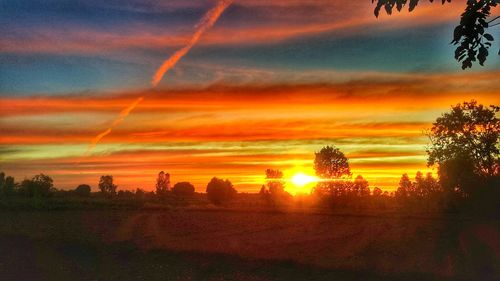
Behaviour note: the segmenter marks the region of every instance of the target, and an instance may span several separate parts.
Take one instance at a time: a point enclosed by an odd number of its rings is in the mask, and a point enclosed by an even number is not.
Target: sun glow
[[[317,178],[313,176],[308,175],[298,172],[300,173],[296,173],[291,179],[291,182],[297,187],[301,188],[308,184],[313,183],[317,181]]]

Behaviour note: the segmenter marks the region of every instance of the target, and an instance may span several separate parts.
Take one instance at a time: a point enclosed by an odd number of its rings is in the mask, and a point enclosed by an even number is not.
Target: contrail
[[[151,81],[153,88],[156,87],[167,72],[176,65],[179,60],[186,55],[189,51],[199,40],[203,34],[213,26],[220,16],[231,4],[234,0],[220,0],[215,7],[208,11],[196,26],[195,32],[187,44],[187,45],[175,52],[173,55],[163,62],[156,72]],[[114,120],[110,127],[93,138],[86,151],[85,156],[91,153],[100,140],[110,133],[113,129],[124,121],[124,120],[144,98],[140,97],[120,112],[119,116]]]
[[[95,147],[100,140],[107,135],[117,126],[123,122],[124,120],[135,107],[144,99],[143,97],[139,97],[132,103],[120,112],[119,116],[115,119],[109,128],[104,131],[93,138],[87,149],[84,155],[88,155]]]
[[[152,82],[152,86],[155,87],[161,80],[165,74],[167,72],[173,67],[174,67],[179,60],[188,53],[191,48],[198,42],[202,34],[213,26],[225,9],[231,4],[233,0],[222,0],[218,2],[217,6],[208,11],[201,21],[198,23],[196,31],[186,46],[179,50],[162,64],[153,77]]]

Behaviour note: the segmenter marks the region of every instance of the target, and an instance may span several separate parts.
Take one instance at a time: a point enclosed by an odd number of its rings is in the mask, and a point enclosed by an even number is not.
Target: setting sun
[[[306,185],[317,181],[317,178],[313,176],[307,175],[303,173],[297,173],[292,177],[291,182],[297,187],[302,187]]]

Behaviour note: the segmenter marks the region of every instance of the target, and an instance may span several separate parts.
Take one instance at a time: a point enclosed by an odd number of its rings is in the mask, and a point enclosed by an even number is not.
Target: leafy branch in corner
[[[492,27],[500,24],[494,22],[500,19],[500,16],[487,20],[491,15],[491,8],[500,4],[500,0],[467,0],[467,6],[461,16],[460,23],[455,29],[451,43],[456,46],[455,55],[455,59],[462,64],[462,69],[471,68],[473,63],[477,61],[482,67],[489,53],[489,49],[492,45],[494,38],[487,30]],[[409,5],[409,12],[413,11],[419,2],[419,0],[372,0],[372,3],[377,2],[374,12],[375,16],[378,17],[383,7],[388,15],[391,15],[394,7],[396,7],[397,11],[401,11],[405,5]],[[441,0],[443,5],[447,2],[451,2],[451,0]],[[431,3],[435,0],[429,0]],[[499,49],[498,55],[500,55]]]

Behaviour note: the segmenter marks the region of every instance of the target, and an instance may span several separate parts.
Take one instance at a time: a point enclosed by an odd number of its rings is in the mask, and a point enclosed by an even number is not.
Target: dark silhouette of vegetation
[[[237,192],[230,181],[213,177],[206,187],[207,196],[196,194],[194,186],[188,182],[179,182],[170,190],[170,174],[159,172],[155,193],[138,189],[134,192],[125,190],[117,192],[111,175],[101,176],[99,183],[100,193],[93,194],[89,185],[81,184],[74,190],[67,191],[54,189],[52,177],[42,174],[36,175],[30,179],[25,179],[19,184],[11,177],[0,171],[0,206],[7,206],[19,198],[26,198],[35,205],[41,202],[67,198],[76,202],[95,201],[101,204],[118,204],[140,206],[146,202],[156,206],[160,204],[169,204],[177,206],[185,206],[194,202],[198,204],[209,201],[217,205],[260,206],[266,207],[273,206],[288,207],[294,204],[299,207],[312,206],[317,203],[321,206],[356,210],[361,209],[398,209],[408,211],[466,211],[478,209],[484,214],[499,214],[500,190],[500,122],[497,116],[500,111],[499,105],[486,107],[473,101],[455,105],[450,111],[437,118],[429,132],[430,144],[427,150],[429,166],[438,165],[438,179],[434,178],[433,174],[417,172],[414,179],[403,173],[396,191],[390,193],[374,186],[371,194],[369,182],[360,175],[352,179],[348,158],[335,146],[327,146],[315,153],[314,167],[317,175],[320,179],[310,195],[292,197],[285,189],[287,181],[280,169],[266,169],[266,184],[261,187],[259,194],[241,194],[236,197]]]
[[[500,0],[468,0],[466,6],[464,13],[462,13],[459,25],[454,30],[453,38],[451,43],[457,47],[455,51],[455,59],[462,64],[462,69],[471,68],[473,63],[477,61],[482,67],[489,53],[489,49],[492,45],[494,38],[492,34],[487,32],[489,28],[499,24],[494,22],[500,18],[498,16],[492,19],[488,20],[491,15],[492,7],[496,7],[500,2]],[[377,2],[374,12],[378,18],[382,6],[387,14],[391,14],[394,7],[400,12],[404,6],[408,4],[409,11],[413,11],[420,1],[418,0],[372,0],[372,3]],[[441,0],[443,5],[447,2],[451,2],[451,0]],[[498,53],[500,56],[500,49]],[[428,1],[433,2],[433,0]]]
[[[337,148],[333,146],[327,146],[322,148],[319,152],[315,153],[314,167],[317,176],[327,179],[338,179],[347,176],[351,176],[348,160],[342,152]]]
[[[436,120],[429,134],[431,144],[427,150],[428,156],[428,166],[437,165],[441,185],[450,200],[457,199],[470,199],[482,201],[499,200],[500,178],[500,121],[496,116],[500,111],[500,106],[485,107],[473,100],[452,107],[450,112],[444,114]]]
[[[220,205],[228,202],[234,198],[237,193],[232,184],[228,179],[224,180],[216,177],[213,177],[208,184],[206,189],[207,197],[212,203],[216,205]]]
[[[266,186],[262,186],[260,193],[261,197],[263,198],[265,202],[276,205],[277,204],[285,203],[286,201],[290,200],[292,196],[287,192],[285,190],[285,182],[283,178],[283,172],[278,169],[266,169],[265,174],[266,172],[266,179],[267,183]]]
[[[20,188],[20,192],[24,194],[25,196],[30,197],[45,197],[49,196],[52,191],[53,185],[53,179],[49,176],[42,174],[38,174],[40,175],[36,175],[30,179],[26,179],[21,182]]]
[[[429,173],[424,177],[422,173],[418,171],[413,182],[407,174],[403,174],[400,180],[399,185],[395,194],[398,203],[401,207],[420,210],[441,210],[444,206],[443,198],[444,194],[443,190],[436,179]]]
[[[98,186],[99,186],[99,189],[105,196],[110,197],[114,196],[116,193],[117,186],[114,184],[113,183],[113,176],[109,175],[105,175],[101,176]]]
[[[191,183],[187,182],[179,182],[174,185],[172,189],[172,193],[177,196],[184,197],[192,197],[195,193],[195,188]]]
[[[74,194],[80,197],[89,197],[91,193],[91,187],[89,185],[85,184],[81,184],[74,190]]]
[[[157,179],[156,188],[156,194],[161,196],[166,194],[166,193],[170,191],[170,174],[163,171],[161,171],[158,175]]]
[[[8,196],[13,195],[16,187],[15,180],[14,178],[10,176],[6,176],[4,172],[0,172],[0,196]]]
[[[163,171],[161,171],[156,179],[156,195],[165,197],[164,196],[170,191],[170,174]]]

